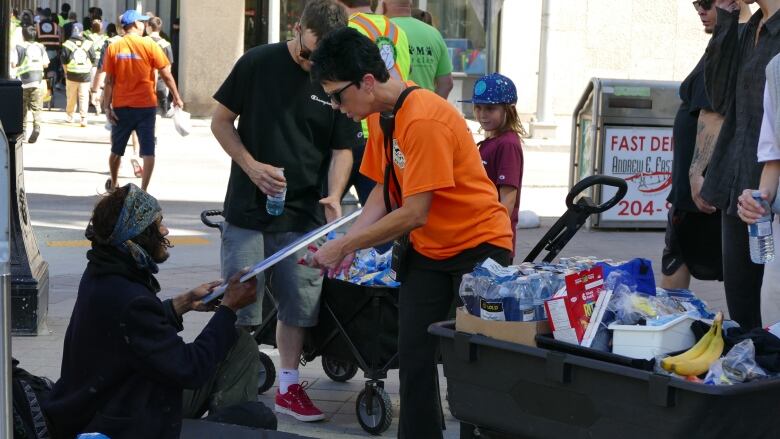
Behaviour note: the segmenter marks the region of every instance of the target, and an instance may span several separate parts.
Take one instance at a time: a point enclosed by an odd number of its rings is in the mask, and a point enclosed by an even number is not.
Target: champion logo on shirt
[[[318,102],[324,105],[332,108],[332,104],[328,101],[324,100],[316,95],[313,94],[310,96],[311,100]]]
[[[500,180],[504,180],[507,178],[503,175],[499,175],[498,178]]]

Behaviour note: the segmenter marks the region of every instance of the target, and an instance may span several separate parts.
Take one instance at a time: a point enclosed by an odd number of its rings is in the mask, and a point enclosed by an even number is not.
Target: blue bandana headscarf
[[[147,251],[131,240],[161,218],[161,207],[156,199],[132,183],[125,186],[129,189],[116,224],[109,238],[109,244],[132,256],[139,268],[149,270],[153,273],[157,273],[159,268]]]

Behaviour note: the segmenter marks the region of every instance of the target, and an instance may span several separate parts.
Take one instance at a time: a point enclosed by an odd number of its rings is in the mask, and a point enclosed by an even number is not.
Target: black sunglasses
[[[709,10],[713,7],[714,0],[697,0],[692,2],[692,4],[696,9],[700,8],[703,10]]]
[[[299,43],[300,47],[299,56],[303,59],[308,61],[311,56],[313,51],[308,48],[303,44],[302,39],[302,35],[303,34],[299,33]]]
[[[352,81],[340,89],[332,93],[328,94],[327,95],[327,96],[331,101],[337,105],[341,105],[342,103],[341,93],[351,86],[356,85],[357,85],[357,82]]]

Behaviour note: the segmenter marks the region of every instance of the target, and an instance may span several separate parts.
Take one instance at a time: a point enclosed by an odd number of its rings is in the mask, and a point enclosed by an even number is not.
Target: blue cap
[[[136,10],[131,9],[124,12],[121,16],[120,22],[123,27],[130,25],[137,21],[145,21],[149,20],[149,17],[141,13]]]
[[[472,98],[468,100],[462,100],[462,102],[477,104],[516,104],[517,100],[517,91],[515,86],[511,79],[498,73],[492,73],[477,80],[474,86]]]

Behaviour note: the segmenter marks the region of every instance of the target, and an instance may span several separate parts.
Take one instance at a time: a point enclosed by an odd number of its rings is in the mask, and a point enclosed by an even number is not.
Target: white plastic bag
[[[181,136],[185,136],[189,135],[192,129],[191,120],[191,114],[178,107],[174,107],[173,115],[173,119],[175,127],[177,131]]]

